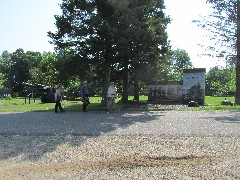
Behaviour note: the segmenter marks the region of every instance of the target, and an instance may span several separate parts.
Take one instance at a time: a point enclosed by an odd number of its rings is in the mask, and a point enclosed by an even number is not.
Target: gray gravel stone
[[[240,112],[236,111],[164,111],[142,112],[136,112],[107,113],[99,112],[90,112],[86,113],[78,112],[55,113],[47,112],[12,113],[0,113],[0,179],[121,179],[240,179],[240,150]]]
[[[0,113],[0,134],[3,135],[15,134],[22,135],[57,135],[61,134],[64,135],[68,134],[75,135],[96,136],[104,134],[142,134],[165,135],[176,135],[199,136],[213,136],[217,135],[224,136],[240,136],[240,112],[236,111],[163,111],[141,112],[137,112],[112,113],[96,112],[89,112],[85,113],[79,112],[54,113],[50,112],[39,112],[17,113]]]

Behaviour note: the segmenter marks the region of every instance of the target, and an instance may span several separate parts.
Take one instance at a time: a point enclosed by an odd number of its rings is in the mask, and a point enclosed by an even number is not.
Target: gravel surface
[[[137,112],[119,113],[115,114],[111,113],[107,114],[102,112],[90,112],[86,113],[68,112],[60,114],[42,112],[30,113],[0,113],[0,179],[97,179],[240,179],[240,112],[227,111],[181,111],[162,111],[158,112]]]
[[[0,134],[5,135],[5,134],[26,135],[56,135],[60,134],[69,135],[67,134],[77,135],[98,136],[104,134],[142,134],[165,135],[191,135],[198,136],[221,135],[227,135],[240,136],[240,112],[236,111],[167,111],[141,112],[135,112],[107,113],[101,112],[89,112],[85,113],[81,112],[69,112],[63,113],[41,112],[17,113],[0,113]]]

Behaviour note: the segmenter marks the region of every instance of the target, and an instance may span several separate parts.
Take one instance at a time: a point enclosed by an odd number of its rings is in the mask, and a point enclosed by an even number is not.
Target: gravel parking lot
[[[156,112],[121,112],[116,114],[100,112],[89,112],[85,113],[79,112],[54,113],[48,112],[10,113],[0,113],[0,179],[147,179],[240,179],[240,112],[236,111],[160,111]]]
[[[165,135],[185,135],[194,136],[228,135],[240,136],[240,112],[236,111],[156,111],[154,112],[124,112],[118,113],[90,112],[85,113],[81,112],[68,112],[64,113],[40,112],[16,113],[0,113],[0,134],[31,135],[53,135],[57,134],[68,135],[68,134],[77,135],[98,136],[102,134],[142,134]]]

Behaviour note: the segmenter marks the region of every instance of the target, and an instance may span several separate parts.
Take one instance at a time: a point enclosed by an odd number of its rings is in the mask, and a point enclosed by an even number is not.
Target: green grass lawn
[[[205,103],[208,105],[220,105],[222,101],[226,99],[227,100],[232,101],[230,102],[235,102],[235,97],[222,97],[210,96],[206,96],[205,99]]]
[[[35,99],[35,102],[31,97],[30,101],[30,105],[29,103],[29,99],[21,98],[3,98],[1,99],[0,100],[0,112],[23,112],[42,111],[54,111],[55,103],[41,103],[40,99]],[[81,111],[82,107],[82,102],[78,99],[74,101],[68,101],[64,100],[62,103],[62,105],[66,110],[71,111]],[[101,97],[91,97],[90,100],[90,104],[88,108],[89,111],[102,111],[106,109],[106,107],[102,106],[101,105]],[[115,101],[119,101],[121,99],[119,98]]]
[[[30,105],[29,103],[29,99],[26,99],[26,104],[25,102],[25,98],[6,98],[4,99],[0,99],[0,112],[22,112],[43,111],[52,111],[53,113],[54,109],[55,103],[41,103],[40,99],[35,99],[37,100],[30,99]],[[196,108],[188,108],[185,110],[236,110],[240,109],[240,106],[225,106],[221,105],[221,101],[226,99],[225,97],[220,97],[206,96],[205,99],[205,106],[201,106]],[[81,111],[82,107],[82,102],[79,100],[72,101],[68,101],[64,100],[62,103],[63,107],[68,111]],[[90,103],[91,103],[88,108],[89,111],[104,111],[106,107],[101,105],[101,97],[91,97],[90,99]],[[142,110],[155,110],[153,109],[147,108],[147,96],[140,96],[140,101],[145,108],[141,109]],[[116,109],[124,109],[123,104],[119,103],[116,105]],[[234,102],[234,97],[226,97],[227,100]],[[129,100],[131,100],[134,98],[131,96],[129,96]],[[117,102],[121,99],[119,98],[115,101]],[[139,108],[139,106],[136,106],[135,109]]]

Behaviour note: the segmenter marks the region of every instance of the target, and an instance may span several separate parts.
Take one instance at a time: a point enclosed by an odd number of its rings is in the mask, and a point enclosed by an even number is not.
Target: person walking
[[[81,94],[83,105],[82,111],[85,112],[87,112],[87,107],[89,103],[89,93],[87,81],[84,81],[84,83],[81,89]]]
[[[55,98],[55,104],[56,102],[55,107],[55,113],[58,113],[58,108],[59,108],[61,112],[65,112],[64,111],[61,105],[62,99],[62,93],[63,93],[62,89],[60,85],[59,85],[55,86],[55,88],[56,90],[54,94]]]
[[[111,82],[109,88],[108,86],[107,97],[107,105],[106,112],[109,113],[110,108],[114,113],[115,111],[115,100],[117,96],[116,91],[116,87],[114,86],[114,82]]]

